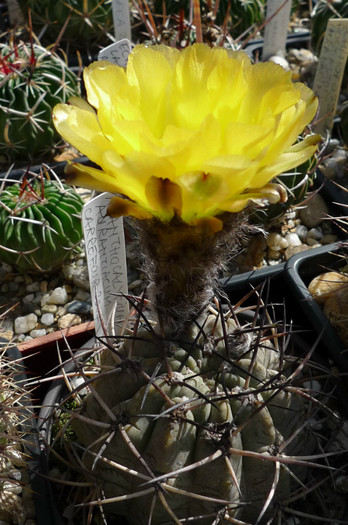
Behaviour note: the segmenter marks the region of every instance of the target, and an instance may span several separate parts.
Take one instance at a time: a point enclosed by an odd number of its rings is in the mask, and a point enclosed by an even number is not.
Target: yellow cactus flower
[[[112,199],[108,211],[112,216],[131,215],[140,219],[155,217],[166,223],[175,216],[190,224],[228,212],[237,212],[245,208],[250,200],[275,202],[281,198],[277,187],[269,183],[274,177],[304,162],[315,153],[320,136],[309,135],[298,143],[298,136],[313,118],[317,109],[317,100],[312,91],[303,84],[291,82],[291,73],[272,63],[260,63],[252,65],[246,54],[195,44],[181,51],[164,46],[136,46],[130,56],[126,70],[106,61],[95,62],[85,69],[84,76],[88,102],[75,97],[67,104],[60,104],[55,107],[53,115],[56,128],[64,139],[97,164],[101,169],[72,164],[67,170],[72,183],[93,189],[120,194]]]

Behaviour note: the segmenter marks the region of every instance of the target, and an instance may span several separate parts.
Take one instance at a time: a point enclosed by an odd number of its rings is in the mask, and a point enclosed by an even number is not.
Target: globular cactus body
[[[229,523],[235,518],[254,523],[259,519],[275,515],[274,503],[289,498],[291,477],[281,462],[281,448],[289,438],[285,453],[295,449],[291,437],[299,418],[303,417],[304,406],[299,398],[284,387],[286,379],[280,373],[280,353],[266,340],[261,342],[245,333],[241,334],[232,318],[222,322],[217,315],[209,314],[204,321],[195,323],[177,342],[166,342],[146,329],[141,330],[114,352],[103,354],[103,371],[108,371],[107,375],[93,383],[93,391],[87,398],[81,413],[83,420],[75,416],[73,427],[86,449],[85,463],[99,480],[105,501],[104,511],[127,516],[129,525],[137,524],[168,525],[196,518],[200,524]],[[271,503],[266,503],[274,483],[276,489]],[[86,426],[86,418],[92,422]]]
[[[53,126],[51,115],[53,107],[60,102],[66,102],[71,96],[79,94],[79,82],[77,77],[57,55],[36,44],[18,43],[20,44],[0,44],[0,154],[10,161],[23,159],[32,160],[49,153],[53,146],[58,140],[58,136]]]
[[[46,25],[50,40],[58,37],[67,21],[64,32],[61,36],[61,42],[68,42],[74,48],[86,50],[86,47],[93,46],[97,43],[101,44],[105,41],[107,32],[113,30],[112,4],[111,0],[42,0],[38,2],[35,0],[20,0],[20,5],[25,13],[30,9],[34,31],[41,31]]]
[[[83,204],[81,197],[71,188],[54,181],[37,179],[31,185],[25,180],[20,184],[15,184],[2,191],[1,198],[0,221],[0,260],[9,264],[21,272],[43,270],[50,270],[59,266],[67,258],[82,239],[82,228],[80,216]]]

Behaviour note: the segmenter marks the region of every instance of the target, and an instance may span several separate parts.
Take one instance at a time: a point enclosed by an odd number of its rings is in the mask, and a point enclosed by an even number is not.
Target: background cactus
[[[83,202],[79,195],[73,189],[55,181],[38,178],[29,182],[25,176],[22,182],[9,186],[2,190],[0,216],[0,260],[9,264],[19,271],[46,271],[58,267],[67,258],[78,245],[82,238],[82,227],[80,218]]]
[[[51,43],[56,40],[64,28],[64,32],[61,34],[60,41],[61,45],[69,44],[70,49],[80,49],[84,51],[88,48],[97,53],[97,44],[103,45],[109,41],[107,34],[109,32],[113,32],[113,27],[112,4],[111,0],[43,0],[39,2],[35,0],[20,0],[19,2],[24,13],[30,12],[34,31],[39,35],[41,40]]]
[[[228,30],[232,37],[236,38],[249,29],[254,25],[260,24],[264,18],[265,0],[221,0],[218,2],[214,2],[207,0],[201,0],[201,9],[204,17],[208,12],[213,15],[216,25],[222,27],[226,22]],[[170,1],[155,0],[153,12],[163,14],[163,6],[165,5],[166,14],[177,15],[183,10],[187,19],[189,16],[190,6],[190,2],[170,0]]]
[[[315,52],[319,54],[326,30],[327,25],[330,18],[348,18],[348,4],[346,0],[318,0],[311,14],[312,21],[311,36],[312,45]]]
[[[60,57],[37,44],[21,42],[17,43],[12,42],[8,44],[0,43],[0,156],[4,156],[4,161],[41,159],[50,154],[51,150],[58,141],[58,136],[53,127],[51,118],[52,108],[59,102],[67,101],[71,96],[79,94],[79,81],[77,77]]]

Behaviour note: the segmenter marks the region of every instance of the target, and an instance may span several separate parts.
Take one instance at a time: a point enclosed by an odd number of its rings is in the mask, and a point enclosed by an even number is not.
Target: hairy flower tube
[[[141,219],[156,218],[165,223],[176,217],[188,224],[215,222],[214,230],[220,229],[218,216],[226,212],[238,212],[245,208],[250,200],[276,202],[283,197],[278,185],[269,183],[274,177],[304,162],[315,153],[320,136],[310,135],[298,142],[298,136],[313,118],[317,109],[317,100],[312,91],[303,84],[291,82],[291,73],[272,63],[260,63],[252,65],[246,54],[195,44],[181,51],[164,46],[136,46],[130,56],[126,70],[106,61],[95,62],[85,69],[84,74],[88,103],[74,96],[68,104],[57,104],[53,114],[55,126],[64,139],[97,164],[101,169],[71,164],[67,171],[71,183],[100,191],[107,191],[117,194],[111,201],[108,211],[111,216],[129,215]]]

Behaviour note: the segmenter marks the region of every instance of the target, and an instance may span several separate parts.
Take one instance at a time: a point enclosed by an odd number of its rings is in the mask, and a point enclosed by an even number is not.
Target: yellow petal
[[[151,177],[147,183],[145,189],[145,195],[150,206],[158,216],[164,220],[170,220],[175,215],[181,216],[182,203],[181,190],[179,186],[168,179],[159,178],[155,177]]]
[[[135,203],[124,198],[116,196],[111,199],[107,209],[107,214],[112,217],[131,216],[141,220],[150,219],[152,218],[152,214],[139,206]]]
[[[71,185],[80,186],[91,190],[103,192],[119,193],[123,192],[117,184],[115,179],[101,170],[78,163],[68,163],[65,169],[66,182]]]
[[[96,114],[92,111],[82,109],[76,105],[58,104],[53,111],[53,122],[57,131],[66,141],[72,145],[83,154],[87,156],[94,162],[100,165],[101,157],[104,151],[109,148],[110,144],[100,127]]]

